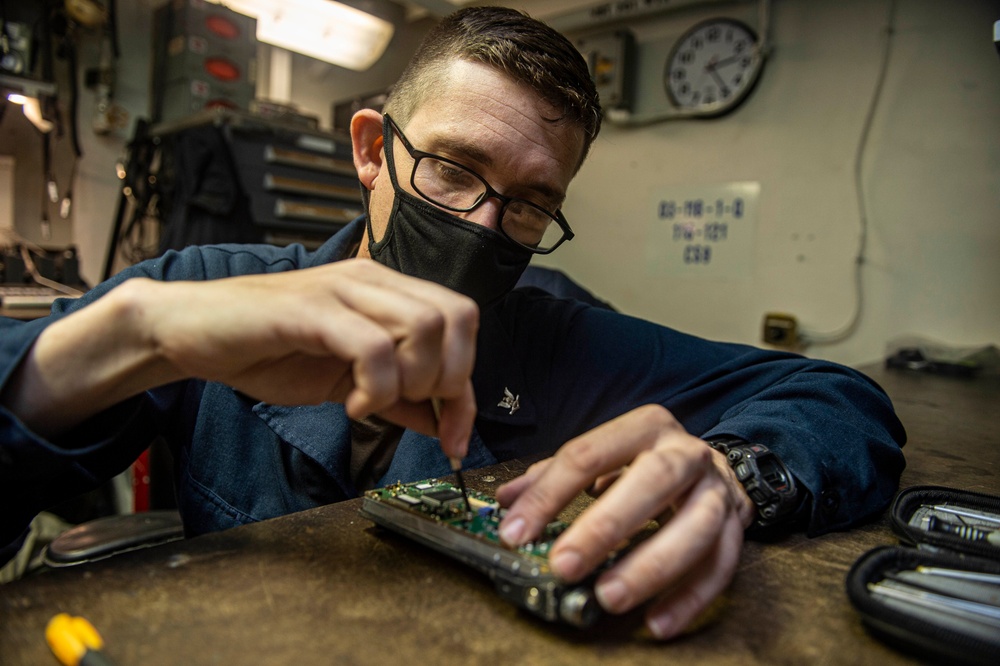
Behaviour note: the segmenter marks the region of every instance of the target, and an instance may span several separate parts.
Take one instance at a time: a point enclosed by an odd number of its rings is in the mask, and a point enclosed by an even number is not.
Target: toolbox
[[[153,19],[150,99],[153,122],[173,121],[185,118],[203,109],[217,108],[246,111],[254,98],[256,89],[256,58],[257,54],[256,19],[239,13],[219,4],[196,0],[170,0],[154,11]]]
[[[226,137],[243,191],[248,195],[252,222],[261,227],[291,231],[332,233],[363,213],[358,177],[353,162],[352,146],[348,135],[283,127],[281,123],[259,122],[230,123],[226,128]]]
[[[903,545],[878,547],[863,554],[850,569],[846,582],[848,597],[871,632],[896,647],[922,658],[951,663],[1000,664],[1000,496],[937,486],[916,486],[900,491],[891,506],[891,527],[901,540]]]

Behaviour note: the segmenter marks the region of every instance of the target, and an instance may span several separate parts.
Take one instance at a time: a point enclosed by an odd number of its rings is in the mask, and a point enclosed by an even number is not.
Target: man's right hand
[[[124,283],[94,303],[54,323],[41,334],[0,400],[41,435],[55,435],[108,407],[152,387],[190,377],[222,382],[259,400],[286,405],[343,402],[349,415],[355,418],[374,413],[422,432],[440,435],[447,456],[464,456],[476,411],[471,378],[479,313],[474,301],[438,285],[403,275],[364,258],[309,269],[198,282],[160,282],[139,278]],[[440,433],[427,399],[442,398]]]

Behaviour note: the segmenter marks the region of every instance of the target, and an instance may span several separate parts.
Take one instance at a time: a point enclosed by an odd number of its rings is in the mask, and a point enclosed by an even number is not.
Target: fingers
[[[463,454],[476,410],[471,387],[479,313],[473,300],[433,283],[406,276],[367,259],[343,261],[307,269],[196,282],[132,279],[113,289],[106,298],[72,316],[86,336],[57,327],[43,339],[38,358],[45,364],[69,351],[88,361],[88,368],[52,391],[42,404],[61,401],[61,394],[89,396],[59,424],[72,423],[121,400],[167,382],[190,378],[222,382],[258,399],[277,404],[316,404],[330,400],[343,401],[352,418],[401,405],[397,411],[427,433],[436,431],[418,411],[402,403],[417,403],[436,396],[446,402],[441,427],[446,450]],[[93,345],[91,330],[116,332]],[[67,367],[61,359],[52,367]]]
[[[579,493],[592,485],[595,479],[629,464],[641,451],[651,448],[663,432],[684,433],[683,428],[666,410],[658,406],[644,406],[617,418],[565,444],[552,459],[552,463],[525,482],[509,509],[501,527],[501,538],[509,544],[516,545],[538,535],[547,523]],[[646,515],[636,527],[637,518],[616,527],[604,521],[604,515],[584,520],[581,527],[576,526],[586,515],[586,511],[561,538],[575,545],[580,537],[573,536],[574,531],[599,533],[602,545],[617,535],[608,548],[621,541],[623,529],[636,530],[653,514]],[[594,562],[601,547],[580,543],[582,554],[588,562]],[[615,522],[625,516],[614,516],[610,521]],[[570,572],[556,570],[562,576]]]
[[[438,437],[447,456],[461,458],[465,456],[476,413],[471,377],[475,361],[475,345],[479,322],[478,309],[472,300],[435,284],[411,278],[364,260],[357,267],[364,278],[341,295],[350,308],[380,325],[389,336],[390,343],[387,349],[373,348],[368,356],[360,358],[354,365],[354,378],[357,388],[344,403],[350,415],[355,418],[374,411],[397,423]],[[441,404],[439,420],[425,405],[429,398],[439,399]]]
[[[519,497],[522,492],[535,483],[553,461],[553,458],[548,458],[531,465],[525,473],[518,477],[500,486],[496,492],[495,497],[500,504],[505,507],[509,506]]]
[[[475,406],[470,381],[475,359],[478,310],[473,300],[432,283],[409,277],[369,260],[350,260],[307,269],[268,275],[254,275],[197,283],[156,283],[158,298],[145,300],[143,328],[157,353],[181,375],[224,382],[256,398],[278,404],[314,404],[329,400],[342,401],[353,419],[390,409],[425,433],[437,432],[425,412],[412,406],[436,396],[448,403],[441,424],[449,450],[463,451],[474,417]]]
[[[746,518],[743,513],[744,492],[725,477],[731,470],[717,466],[716,453],[701,441],[685,432],[678,422],[662,407],[639,408],[566,444],[556,456],[531,467],[525,475],[502,487],[496,495],[501,502],[512,502],[500,530],[503,539],[518,544],[535,536],[577,493],[588,488],[601,494],[553,544],[548,557],[554,573],[565,581],[578,581],[603,563],[619,545],[656,520],[660,528],[599,576],[595,589],[600,604],[611,613],[623,613],[653,599],[646,620],[655,636],[666,639],[682,631],[732,579],[738,560]]]
[[[440,421],[436,419],[428,400],[417,403],[406,401],[400,401],[377,413],[383,418],[430,436],[438,436],[443,452],[449,457],[463,458],[467,455],[468,444],[476,414],[476,407],[471,380],[468,380],[465,391],[458,399],[442,400]]]
[[[345,361],[351,381],[348,393],[340,397],[343,401],[348,414],[355,418],[363,417],[397,401],[400,396],[401,372],[395,357],[395,342],[392,336],[375,321],[352,310],[339,309],[334,313],[317,317],[315,324],[322,327],[320,333],[324,348],[316,354],[332,355]]]
[[[626,612],[651,599],[655,600],[646,613],[646,623],[653,635],[660,639],[669,639],[683,631],[730,583],[737,567],[743,539],[743,523],[726,485],[709,460],[701,469],[703,473],[693,487],[665,509],[660,528],[599,577],[595,586],[595,594],[602,607],[613,614]],[[624,489],[630,493],[634,490],[635,471],[643,466],[643,460],[637,460],[592,508],[597,507]],[[575,576],[595,566],[582,555],[568,561],[580,569],[572,570]],[[557,541],[550,554],[554,570],[564,557],[560,547],[573,548]],[[632,509],[611,507],[610,512],[621,511],[627,513]],[[640,504],[650,506],[655,502],[648,500]],[[632,515],[641,515],[642,506]],[[569,550],[574,556],[583,551]]]
[[[471,379],[466,379],[464,392],[456,399],[447,399],[442,401],[440,419],[437,425],[437,433],[443,452],[450,458],[463,458],[467,455],[468,445],[477,411]]]
[[[617,545],[633,536],[650,522],[665,512],[687,493],[692,483],[704,478],[706,471],[711,470],[711,455],[706,446],[697,442],[692,444],[686,438],[681,448],[669,444],[642,451],[621,478],[578,518],[554,546],[550,556],[556,574],[568,580],[577,580],[602,563]],[[705,516],[706,522],[698,528],[718,531],[719,520],[709,521]],[[698,541],[682,542],[685,552],[693,551]],[[668,524],[673,530],[677,519]],[[690,505],[694,500],[688,499],[684,506]]]
[[[594,482],[587,492],[593,497],[599,497],[625,472],[625,467],[600,476]]]
[[[363,259],[356,268],[360,279],[347,285],[334,282],[338,295],[349,308],[374,322],[387,333],[391,342],[390,359],[397,372],[396,391],[388,390],[380,381],[377,349],[371,350],[371,365],[360,362],[355,366],[355,381],[361,387],[366,379],[383,392],[372,396],[364,394],[365,401],[358,401],[372,412],[393,403],[400,398],[414,402],[432,397],[463,399],[475,360],[475,343],[478,326],[478,310],[473,301],[435,284],[407,277]]]
[[[704,560],[715,548],[725,521],[730,518],[727,490],[713,473],[702,477],[687,495],[675,515],[652,536],[641,543],[611,569],[599,578],[595,591],[604,608],[613,613],[624,612],[651,598],[661,591],[668,588]]]
[[[723,592],[735,576],[743,541],[743,528],[740,521],[731,516],[725,523],[715,548],[708,555],[699,569],[651,606],[646,613],[646,624],[657,639],[665,640],[677,636],[711,605],[713,599]]]

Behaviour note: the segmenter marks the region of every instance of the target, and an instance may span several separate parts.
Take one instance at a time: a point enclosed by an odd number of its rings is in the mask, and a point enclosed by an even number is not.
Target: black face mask
[[[369,253],[375,261],[408,275],[435,282],[474,299],[481,308],[499,299],[513,288],[531,259],[532,252],[517,245],[498,232],[450,214],[424,200],[401,189],[397,181],[392,153],[393,135],[387,124],[384,135],[386,162],[395,196],[384,237],[375,243],[368,204],[367,190],[363,187],[369,242]]]

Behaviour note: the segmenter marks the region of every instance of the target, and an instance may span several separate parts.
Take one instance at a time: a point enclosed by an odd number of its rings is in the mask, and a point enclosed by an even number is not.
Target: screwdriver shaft
[[[449,460],[451,468],[455,475],[457,484],[464,500],[466,512],[471,514],[471,507],[466,486],[462,474],[462,462],[458,457],[450,456]],[[440,425],[441,413],[441,403],[439,398],[431,398],[431,402],[434,413],[436,424]]]

